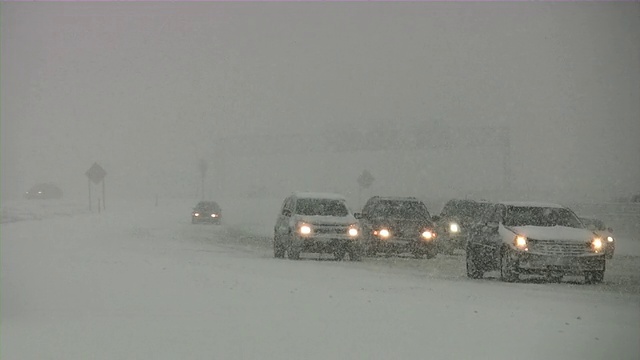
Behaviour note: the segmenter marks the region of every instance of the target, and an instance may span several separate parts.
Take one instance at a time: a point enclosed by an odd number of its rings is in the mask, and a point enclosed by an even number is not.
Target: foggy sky
[[[279,195],[286,178],[292,189],[349,191],[356,188],[355,177],[366,166],[378,178],[373,190],[388,193],[427,191],[447,196],[501,191],[500,147],[467,147],[474,128],[509,127],[511,189],[510,195],[599,201],[640,192],[640,3],[15,3],[1,3],[1,196],[5,199],[19,196],[37,181],[57,181],[69,196],[86,196],[85,172],[96,160],[108,171],[107,182],[111,196],[196,196],[198,184],[197,160],[210,159],[210,191],[243,193],[263,183]],[[404,155],[402,151],[349,154],[285,154],[240,156],[220,148],[220,142],[266,135],[310,137],[320,133],[385,127],[408,129],[419,125],[439,132],[446,128],[465,134],[446,146]],[[321,170],[308,164],[296,166],[307,161],[322,162]],[[223,181],[219,174],[222,168],[227,175]]]

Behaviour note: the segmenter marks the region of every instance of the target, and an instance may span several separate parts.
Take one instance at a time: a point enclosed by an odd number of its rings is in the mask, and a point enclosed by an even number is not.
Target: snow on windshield
[[[342,217],[347,216],[349,212],[344,202],[339,200],[312,198],[307,199],[298,199],[296,202],[296,213],[301,215],[314,216],[333,216]]]
[[[544,227],[561,226],[577,228],[583,228],[584,226],[574,214],[569,210],[563,208],[547,207],[521,207],[509,206],[507,209],[507,215],[505,219],[505,226],[539,226]]]

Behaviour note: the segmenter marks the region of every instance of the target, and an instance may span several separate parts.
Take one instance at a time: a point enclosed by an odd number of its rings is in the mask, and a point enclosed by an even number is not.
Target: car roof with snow
[[[555,208],[565,208],[564,206],[554,203],[539,202],[531,201],[503,201],[499,202],[499,203],[504,205],[518,207],[534,207]]]
[[[301,192],[294,192],[293,194],[296,198],[315,199],[324,199],[339,200],[346,201],[346,199],[343,195],[335,193],[315,192],[303,192],[299,191]]]
[[[421,201],[415,197],[410,197],[392,196],[375,196],[371,198],[376,200],[391,201]]]

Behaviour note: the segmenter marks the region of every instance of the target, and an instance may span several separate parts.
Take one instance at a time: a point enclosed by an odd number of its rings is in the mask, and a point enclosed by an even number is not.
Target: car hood
[[[449,217],[444,217],[438,222],[443,225],[448,225],[448,223],[454,222],[461,226],[462,228],[467,227],[474,222],[475,219],[471,217],[451,216],[447,216]]]
[[[346,225],[357,224],[358,222],[352,214],[348,214],[350,215],[344,217],[334,216],[303,216],[299,215],[294,218],[295,221],[300,221],[312,224],[342,225]]]
[[[587,242],[592,240],[595,234],[587,229],[576,228],[560,226],[549,227],[533,226],[520,226],[516,227],[508,227],[517,234],[526,236],[528,238],[538,240],[555,240],[566,241]]]

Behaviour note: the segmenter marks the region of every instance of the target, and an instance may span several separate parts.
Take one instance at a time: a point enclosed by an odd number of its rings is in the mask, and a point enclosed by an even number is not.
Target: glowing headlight
[[[198,213],[194,213],[194,216],[198,217],[200,214]]]
[[[517,236],[516,237],[514,241],[515,246],[520,249],[527,250],[527,240],[525,236],[519,236],[521,235]]]
[[[431,240],[435,235],[432,231],[428,230],[426,230],[421,233],[422,237],[427,240]]]
[[[456,223],[450,223],[449,225],[449,229],[451,233],[455,233],[459,232],[459,225]]]
[[[348,232],[349,236],[350,236],[354,237],[358,235],[358,229],[354,227],[350,227],[352,228],[349,228]]]
[[[609,242],[613,242],[614,241],[613,237],[609,236],[607,238],[608,243]]]
[[[601,239],[599,238],[594,238],[592,241],[592,246],[594,250],[595,251],[597,252],[602,249],[603,245],[603,243]]]
[[[213,218],[215,218],[219,215],[215,214],[211,214],[212,219]]]
[[[390,235],[390,233],[388,229],[384,229],[384,228],[378,231],[378,235],[383,238],[388,238]]]
[[[310,226],[306,224],[301,224],[299,228],[299,232],[303,235],[307,235],[311,233],[311,228]]]

